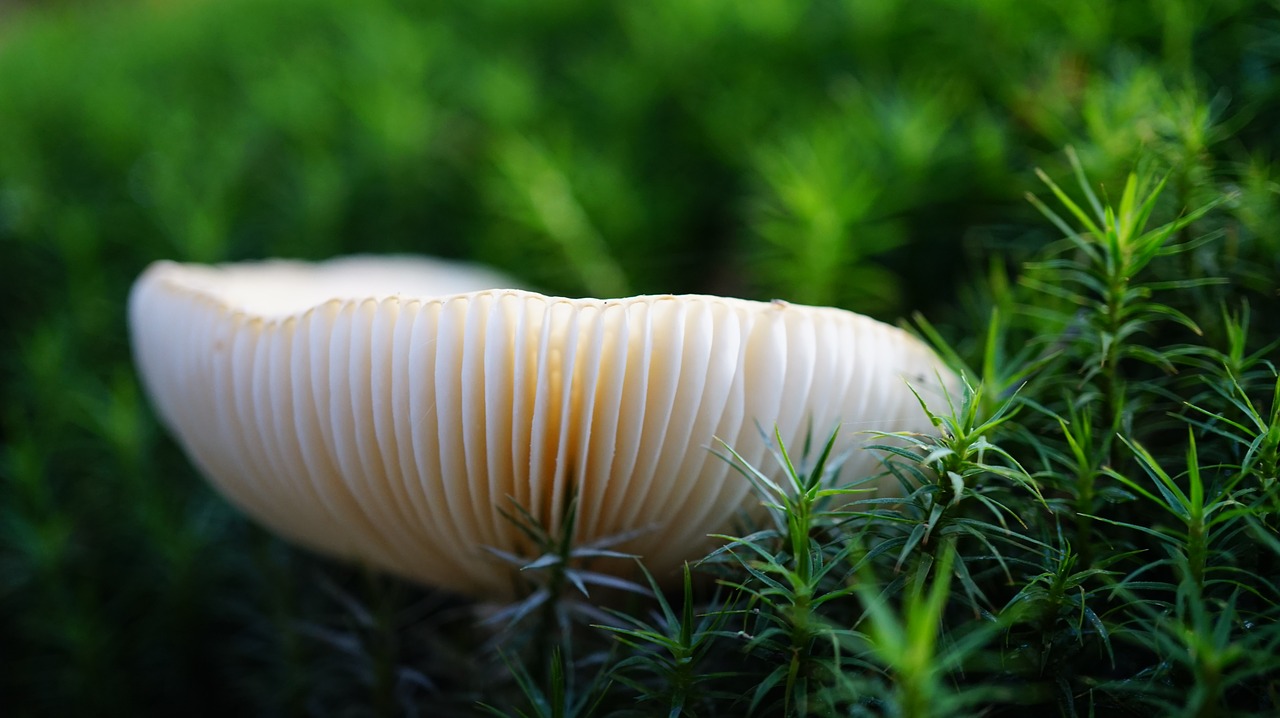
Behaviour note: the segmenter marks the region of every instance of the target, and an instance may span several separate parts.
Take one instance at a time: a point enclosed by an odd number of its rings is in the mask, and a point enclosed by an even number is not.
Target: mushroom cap
[[[710,548],[707,534],[726,529],[739,510],[754,504],[751,486],[715,451],[721,440],[766,473],[780,473],[768,454],[773,426],[790,446],[811,430],[819,440],[840,425],[840,447],[857,447],[873,440],[862,431],[931,431],[908,382],[927,399],[939,396],[954,378],[927,347],[904,331],[844,310],[696,295],[642,296],[611,300],[561,298],[501,287],[510,281],[477,266],[423,259],[363,257],[314,264],[284,261],[206,266],[158,262],[144,272],[131,291],[129,313],[136,364],[158,414],[202,472],[229,500],[278,534],[318,551],[363,561],[416,581],[476,595],[506,595],[511,589],[510,566],[494,559],[485,546],[520,555],[530,550],[527,539],[508,517],[515,501],[546,527],[560,527],[570,495],[578,499],[575,544],[633,533],[618,549],[641,555],[652,572],[661,576]],[[842,472],[845,480],[879,473],[875,452],[855,450]]]

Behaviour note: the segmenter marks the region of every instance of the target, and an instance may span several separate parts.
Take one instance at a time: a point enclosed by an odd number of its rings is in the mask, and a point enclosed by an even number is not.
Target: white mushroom
[[[721,439],[755,465],[775,470],[762,429],[777,426],[784,442],[798,443],[810,427],[822,437],[840,422],[843,446],[871,441],[861,430],[931,430],[906,381],[929,398],[939,397],[937,357],[916,339],[896,328],[848,311],[705,296],[644,296],[613,300],[555,298],[503,287],[510,281],[478,267],[406,258],[350,258],[315,264],[279,261],[209,267],[161,262],[149,267],[133,287],[129,308],[133,345],[140,373],[159,415],[209,480],[236,505],[289,539],[326,553],[355,558],[423,583],[484,596],[509,592],[509,568],[486,555],[485,546],[516,553],[526,548],[521,534],[504,515],[513,499],[549,528],[559,525],[568,495],[576,495],[580,508],[574,536],[579,543],[641,530],[621,548],[643,555],[650,570],[662,575],[708,549],[707,534],[726,529],[737,511],[751,502],[750,485],[713,451]],[[874,452],[857,451],[845,467],[845,479],[878,472]]]

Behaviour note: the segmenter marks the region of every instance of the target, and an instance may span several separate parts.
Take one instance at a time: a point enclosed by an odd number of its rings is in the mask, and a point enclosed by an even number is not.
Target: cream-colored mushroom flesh
[[[704,296],[645,296],[612,300],[558,298],[502,287],[508,280],[472,266],[398,257],[341,259],[319,264],[280,261],[209,267],[160,262],[148,268],[133,287],[129,310],[134,351],[144,384],[161,418],[210,481],[229,499],[270,528],[317,551],[358,559],[420,582],[478,595],[503,595],[511,589],[510,566],[495,559],[485,546],[519,554],[531,549],[508,517],[516,501],[546,527],[560,527],[569,495],[578,497],[577,544],[638,531],[620,549],[640,554],[653,572],[663,575],[708,549],[707,534],[728,529],[741,508],[758,504],[747,481],[715,453],[721,440],[762,470],[779,475],[766,436],[776,424],[785,443],[798,445],[810,429],[820,441],[839,424],[842,447],[872,442],[864,430],[931,430],[908,385],[941,402],[936,355],[900,329],[844,310]],[[841,475],[846,481],[879,472],[876,453],[856,449]]]

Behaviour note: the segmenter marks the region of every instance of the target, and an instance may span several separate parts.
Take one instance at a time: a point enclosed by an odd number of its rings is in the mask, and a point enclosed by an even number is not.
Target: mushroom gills
[[[484,268],[418,259],[364,257],[315,264],[277,261],[212,267],[161,262],[150,267],[136,282],[130,298],[131,333],[138,370],[160,417],[210,482],[239,508],[292,541],[324,553],[360,560],[416,581],[476,595],[501,596],[511,591],[510,567],[494,558],[484,547],[534,558],[535,547],[510,518],[517,504],[554,535],[564,522],[571,497],[578,502],[572,540],[579,545],[630,535],[616,550],[638,553],[657,576],[670,574],[714,545],[706,535],[729,529],[736,515],[758,504],[749,484],[715,453],[722,441],[755,466],[777,475],[780,470],[769,454],[774,426],[787,446],[798,446],[810,430],[818,441],[840,425],[840,450],[870,443],[865,431],[931,431],[906,379],[927,399],[939,400],[957,381],[930,350],[904,331],[844,310],[696,295],[655,295],[612,300],[555,298],[517,289],[491,289],[509,281]],[[855,450],[843,472],[846,480],[880,472],[875,453]],[[614,572],[630,569],[616,560],[592,568]]]

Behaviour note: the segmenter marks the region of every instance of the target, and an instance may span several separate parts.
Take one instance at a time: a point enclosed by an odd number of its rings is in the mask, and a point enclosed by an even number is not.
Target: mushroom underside
[[[637,553],[657,576],[667,574],[711,547],[707,534],[723,530],[753,501],[750,484],[716,450],[730,446],[746,461],[776,475],[780,468],[769,454],[774,426],[787,446],[798,446],[809,431],[819,444],[838,426],[840,449],[853,449],[841,479],[872,476],[881,470],[866,431],[927,431],[931,428],[907,382],[927,399],[941,397],[939,361],[922,343],[897,328],[843,310],[702,296],[649,296],[612,300],[554,298],[520,290],[487,288],[503,278],[475,268],[404,260],[359,259],[311,265],[281,262],[213,267],[158,263],[138,280],[130,300],[131,329],[139,371],[161,418],[215,488],[250,515],[291,540],[325,553],[361,560],[422,583],[479,595],[504,595],[512,589],[510,567],[485,548],[535,558],[537,549],[513,521],[517,506],[556,536],[576,501],[575,546],[630,537],[612,549]]]

